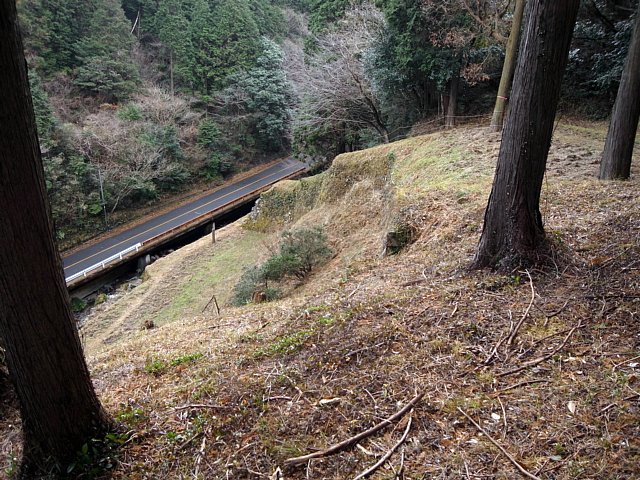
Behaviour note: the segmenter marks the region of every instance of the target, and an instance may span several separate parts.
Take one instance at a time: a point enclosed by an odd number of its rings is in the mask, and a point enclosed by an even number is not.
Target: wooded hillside
[[[506,0],[465,1],[379,0],[374,2],[338,0],[122,0],[22,0],[18,3],[47,178],[58,239],[64,247],[131,217],[127,212],[178,192],[218,183],[226,176],[250,165],[292,152],[303,159],[322,162],[342,153],[405,137],[417,122],[430,128],[486,116],[493,105],[513,15],[513,3]],[[617,89],[632,26],[631,17],[636,1],[585,1],[579,16],[561,105],[565,111],[599,117],[608,115]]]

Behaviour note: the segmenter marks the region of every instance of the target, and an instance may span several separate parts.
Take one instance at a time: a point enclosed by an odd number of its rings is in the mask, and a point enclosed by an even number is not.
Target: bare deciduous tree
[[[337,29],[315,38],[317,48],[315,54],[306,60],[301,48],[290,43],[286,49],[287,59],[286,66],[288,75],[302,104],[302,114],[298,120],[303,126],[315,128],[335,124],[350,124],[358,129],[369,128],[375,131],[383,142],[389,142],[389,135],[378,97],[370,79],[366,74],[364,60],[374,41],[384,27],[384,19],[380,11],[369,2],[352,7],[347,13]]]

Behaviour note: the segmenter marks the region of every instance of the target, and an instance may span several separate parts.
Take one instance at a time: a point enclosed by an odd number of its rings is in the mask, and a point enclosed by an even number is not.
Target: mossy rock
[[[416,228],[409,224],[397,224],[394,229],[386,233],[384,241],[384,255],[393,255],[398,253],[408,246],[415,242],[419,235],[419,233]]]

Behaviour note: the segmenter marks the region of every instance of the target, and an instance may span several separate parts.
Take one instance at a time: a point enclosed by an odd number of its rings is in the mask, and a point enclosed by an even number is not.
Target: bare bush
[[[373,5],[368,2],[350,8],[336,29],[315,38],[316,51],[311,58],[306,58],[301,48],[292,42],[285,43],[287,73],[302,104],[301,112],[297,119],[299,126],[310,128],[324,128],[333,124],[347,123],[352,125],[357,129],[369,128],[374,130],[383,142],[388,142],[389,136],[378,97],[371,80],[365,72],[364,60],[373,43],[384,27],[384,19],[382,13]]]

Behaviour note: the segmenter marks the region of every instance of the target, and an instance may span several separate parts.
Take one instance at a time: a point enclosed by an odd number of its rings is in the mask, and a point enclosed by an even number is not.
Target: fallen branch
[[[459,407],[456,408],[460,411],[467,419],[497,447],[505,456],[518,470],[522,475],[528,478],[535,480],[542,480],[538,477],[529,472],[516,461],[514,457],[509,454],[504,447],[503,447],[495,440],[490,436],[488,432],[484,429],[477,423],[465,412]]]
[[[583,326],[580,322],[577,326],[572,328],[567,335],[559,347],[558,347],[548,354],[531,360],[524,363],[520,366],[511,370],[504,372],[499,373],[495,376],[500,377],[507,376],[518,372],[523,370],[529,367],[534,366],[543,362],[551,358],[563,348],[566,344],[571,336],[577,329]]]
[[[385,463],[398,448],[403,444],[407,437],[411,427],[412,422],[412,418],[409,417],[408,423],[402,436],[400,440],[384,455],[373,465],[366,470],[357,475],[353,480],[359,480],[367,477],[372,474]]]
[[[599,413],[602,414],[606,412],[610,409],[614,407],[619,406],[618,403],[615,402],[608,405],[602,409]],[[640,394],[635,394],[630,396],[629,396],[622,399],[621,401],[629,401],[640,397]]]
[[[220,310],[215,294],[212,297],[203,309],[202,312],[203,313],[206,311],[212,302],[215,302],[215,305],[218,317],[220,314]]]
[[[400,410],[393,415],[367,430],[326,449],[303,456],[290,458],[285,460],[285,465],[294,466],[304,464],[311,459],[328,456],[337,453],[370,436],[387,426],[402,418],[409,410],[423,398],[424,393],[420,393],[410,401]]]
[[[207,437],[206,434],[203,438],[200,449],[196,456],[195,467],[194,476],[192,477],[196,480],[199,478],[198,474],[201,462],[204,455],[206,444]]]
[[[501,335],[498,341],[492,350],[490,355],[489,356],[483,363],[484,365],[488,365],[493,359],[497,354],[498,350],[507,337],[504,337]]]
[[[543,379],[537,379],[535,380],[525,381],[514,384],[506,387],[493,393],[494,394],[491,395],[496,396],[502,393],[518,388],[522,386],[530,385],[540,383],[547,383],[550,381]]]
[[[534,303],[535,297],[535,291],[532,278],[528,270],[525,270],[525,272],[529,278],[531,293],[531,299],[529,304],[522,317],[518,323],[512,331],[507,339],[506,345],[510,347],[517,336],[520,329],[528,315]]]
[[[192,408],[207,409],[229,409],[233,407],[227,406],[218,405],[210,404],[188,404],[190,405],[186,405],[178,407],[173,408],[173,411],[179,411],[188,409]]]
[[[544,324],[545,328],[547,326],[550,319],[556,316],[557,316],[564,311],[570,300],[566,300],[563,306],[556,310],[550,313],[548,313],[541,307],[536,305],[536,308],[542,312],[545,316],[545,320]]]

